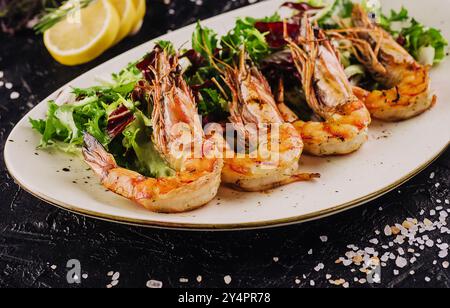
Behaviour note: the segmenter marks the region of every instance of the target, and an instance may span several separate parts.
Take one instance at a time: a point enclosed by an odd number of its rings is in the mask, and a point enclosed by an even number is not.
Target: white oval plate
[[[10,136],[5,148],[5,160],[10,173],[22,187],[37,197],[64,209],[96,218],[123,223],[166,228],[193,229],[237,229],[258,228],[290,224],[324,217],[368,202],[397,187],[424,169],[444,151],[450,140],[450,60],[432,71],[432,86],[438,96],[438,105],[430,111],[419,117],[406,122],[391,124],[375,122],[371,128],[369,142],[358,152],[349,156],[324,159],[304,156],[301,161],[302,169],[306,172],[317,172],[322,174],[322,178],[314,182],[293,184],[267,193],[244,193],[222,188],[217,198],[204,208],[190,213],[170,215],[152,213],[127,200],[106,191],[79,158],[59,153],[52,153],[36,150],[40,136],[31,129],[27,118],[44,118],[47,108],[47,101],[56,97],[58,91],[42,102],[17,124]],[[384,9],[397,8],[404,4],[412,15],[430,26],[441,28],[448,38],[450,33],[450,20],[447,13],[450,1],[432,0],[407,0],[401,1],[384,1]],[[116,72],[132,61],[139,59],[154,46],[149,42],[127,52],[81,76],[65,86],[87,87],[95,84],[96,77]],[[235,18],[245,16],[263,17],[272,14],[283,1],[275,0],[257,4],[207,20],[204,24],[215,29],[221,34],[233,26]],[[178,46],[185,44],[194,29],[192,25],[159,38],[173,41]],[[71,172],[64,172],[62,168],[69,168]]]

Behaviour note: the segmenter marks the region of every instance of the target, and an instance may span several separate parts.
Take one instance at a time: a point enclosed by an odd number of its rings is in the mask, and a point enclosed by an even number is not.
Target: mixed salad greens
[[[50,100],[46,120],[29,119],[33,128],[42,135],[40,148],[53,148],[72,153],[79,153],[83,142],[83,133],[87,132],[99,140],[116,159],[119,165],[139,172],[144,175],[158,178],[172,175],[174,171],[170,169],[153,146],[152,139],[151,101],[145,91],[145,85],[150,82],[146,68],[151,58],[151,53],[136,63],[132,63],[119,73],[112,76],[112,82],[85,89],[74,88],[73,93],[76,99],[60,106]],[[285,25],[289,36],[296,37],[299,33],[298,26],[283,23],[280,15],[275,14],[264,19],[244,18],[238,19],[234,28],[221,38],[211,29],[203,27],[199,22],[192,36],[192,49],[180,51],[180,58],[186,60],[182,67],[185,77],[192,89],[196,98],[199,111],[205,123],[226,121],[229,115],[228,104],[230,93],[221,76],[219,67],[233,64],[244,47],[252,62],[259,66],[269,81],[275,81],[282,75],[286,77],[288,89],[286,95],[288,102],[301,115],[311,116],[304,104],[293,103],[302,99],[298,79],[298,75],[289,52],[285,48],[284,29]],[[390,33],[422,64],[435,65],[444,60],[448,43],[439,30],[427,27],[410,17],[407,10],[403,8],[399,11],[391,11],[389,15],[382,15],[380,7],[373,6],[374,1],[366,0],[365,4],[368,10],[378,17],[379,24]],[[344,21],[350,17],[353,4],[350,0],[310,0],[306,2],[287,2],[284,6],[302,11],[316,10],[315,19],[322,28],[338,28],[337,18]],[[342,62],[349,78],[362,78],[365,74],[364,68],[356,62],[350,53],[342,53]],[[176,50],[170,42],[161,41],[156,44],[171,54],[175,54]]]

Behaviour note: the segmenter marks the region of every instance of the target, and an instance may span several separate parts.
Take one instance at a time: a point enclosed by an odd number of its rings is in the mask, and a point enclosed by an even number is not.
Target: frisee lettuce
[[[83,144],[83,133],[87,132],[93,136],[113,154],[121,166],[134,170],[144,175],[158,178],[170,176],[173,172],[155,148],[152,142],[152,122],[139,108],[142,103],[131,101],[131,94],[137,82],[142,78],[141,73],[136,67],[134,62],[119,73],[112,75],[112,81],[101,85],[84,89],[74,87],[73,92],[78,100],[60,105],[50,100],[46,119],[30,119],[31,126],[42,135],[39,147],[43,149],[53,148],[78,155]],[[109,116],[120,106],[124,106],[134,114],[134,120],[117,138],[111,138],[107,128]]]

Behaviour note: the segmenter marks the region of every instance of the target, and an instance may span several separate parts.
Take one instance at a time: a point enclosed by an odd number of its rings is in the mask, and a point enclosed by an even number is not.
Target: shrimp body
[[[156,65],[152,68],[156,76],[151,94],[153,101],[153,141],[155,147],[161,155],[176,172],[174,176],[163,178],[149,178],[135,172],[119,167],[115,161],[113,156],[109,154],[95,138],[86,134],[83,152],[85,160],[100,178],[103,185],[108,189],[143,206],[152,211],[166,213],[173,213],[189,211],[205,205],[215,197],[220,186],[223,161],[219,158],[214,138],[205,137],[197,112],[193,96],[182,76],[174,74],[174,66],[165,52],[160,51],[156,58]]]
[[[377,90],[372,92],[367,96],[366,105],[373,117],[387,121],[399,121],[408,119],[418,115],[431,108],[436,103],[436,97],[430,94],[430,85],[429,68],[420,64],[386,31],[374,23],[361,5],[355,5],[353,10],[352,19],[353,23],[356,28],[348,33],[355,48],[355,55],[368,70],[376,81],[388,90]]]
[[[302,78],[301,83],[306,95],[306,101],[315,114],[322,118],[323,122],[297,120],[292,123],[301,134],[305,145],[305,151],[315,156],[342,155],[352,153],[360,148],[368,140],[368,128],[371,122],[370,114],[362,101],[354,94],[354,90],[347,77],[334,49],[331,44],[325,37],[323,32],[319,30],[315,33],[306,15],[301,21],[301,33],[297,43],[287,38],[295,64]]]
[[[231,122],[238,135],[243,137],[246,141],[247,150],[240,153],[228,148],[225,158],[222,178],[223,182],[237,187],[246,191],[263,191],[294,182],[313,179],[316,175],[298,173],[299,162],[303,149],[302,138],[293,125],[284,122],[283,118],[278,110],[268,82],[257,68],[246,66],[243,53],[239,68],[228,69],[225,79],[232,93],[232,100],[230,104]]]

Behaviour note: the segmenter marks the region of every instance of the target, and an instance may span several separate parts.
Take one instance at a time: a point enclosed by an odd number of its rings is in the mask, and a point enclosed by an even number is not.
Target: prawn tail
[[[279,186],[283,186],[294,183],[299,182],[308,182],[321,178],[321,175],[317,173],[297,173],[284,180],[279,182],[278,185]]]
[[[117,164],[113,156],[109,154],[100,142],[94,137],[88,133],[84,133],[84,144],[82,150],[85,162],[92,168],[94,172],[102,178],[106,177],[108,173],[111,169],[117,168]]]

